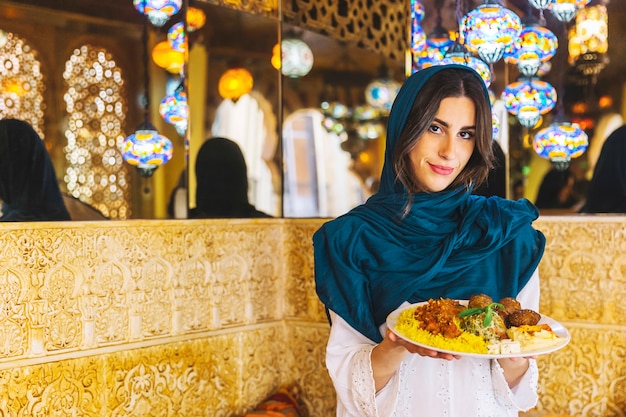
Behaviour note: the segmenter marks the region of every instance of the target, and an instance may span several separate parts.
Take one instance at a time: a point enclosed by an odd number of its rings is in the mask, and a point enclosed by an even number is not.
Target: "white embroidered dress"
[[[514,417],[536,405],[538,373],[535,360],[531,359],[529,368],[518,385],[510,389],[505,380],[502,369],[497,360],[463,357],[458,360],[447,361],[408,353],[395,374],[383,389],[376,394],[372,372],[370,356],[375,344],[350,326],[340,317],[331,311],[332,326],[327,348],[326,363],[337,393],[337,417],[344,417],[499,417]],[[536,270],[532,278],[516,298],[524,308],[538,310],[539,298],[539,278]],[[385,335],[386,325],[381,325],[380,332]]]

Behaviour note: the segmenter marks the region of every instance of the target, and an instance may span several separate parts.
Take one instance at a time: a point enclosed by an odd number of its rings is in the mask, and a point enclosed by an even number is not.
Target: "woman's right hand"
[[[401,338],[391,331],[392,330],[387,329],[386,334],[386,338],[390,340],[394,344],[403,346],[409,353],[418,354],[421,356],[447,360],[460,359],[460,355],[455,355],[448,353],[439,352],[439,351],[415,345]]]

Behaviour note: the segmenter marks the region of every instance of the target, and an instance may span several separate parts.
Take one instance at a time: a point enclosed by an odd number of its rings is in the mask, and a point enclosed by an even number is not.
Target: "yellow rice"
[[[415,342],[435,348],[443,349],[458,352],[477,353],[486,354],[488,350],[486,341],[481,337],[470,333],[464,332],[459,336],[455,338],[448,338],[441,335],[435,335],[419,327],[419,321],[415,320],[414,315],[415,309],[420,307],[416,306],[408,309],[401,312],[396,321],[395,330],[404,336]]]

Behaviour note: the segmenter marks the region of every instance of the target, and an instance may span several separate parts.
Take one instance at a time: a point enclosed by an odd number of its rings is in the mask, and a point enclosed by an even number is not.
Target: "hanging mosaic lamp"
[[[504,58],[506,63],[516,64],[518,69],[523,76],[527,77],[531,77],[535,75],[543,62],[550,60],[555,54],[558,47],[558,40],[555,34],[548,29],[537,24],[533,23],[524,26],[518,38],[513,41],[513,42],[505,52]]]
[[[549,6],[550,11],[559,21],[567,23],[573,19],[576,14],[578,8],[585,7],[591,0],[552,0]]]
[[[308,74],[313,67],[314,61],[313,53],[309,46],[302,40],[298,38],[289,38],[281,41],[281,73],[286,76],[292,78],[299,78]]]
[[[157,43],[153,48],[152,53],[152,58],[155,64],[160,67],[173,74],[180,74],[183,70],[185,62],[186,53],[174,50],[168,40]]]
[[[534,8],[538,10],[539,10],[539,22],[543,25],[547,24],[546,23],[544,12],[544,10],[548,9],[549,6],[552,1],[553,0],[528,0],[529,4]]]
[[[276,70],[280,70],[281,68],[281,50],[280,43],[276,43],[273,48],[272,51],[271,64]]]
[[[188,106],[186,94],[183,90],[170,95],[167,95],[161,102],[159,106],[159,112],[163,119],[168,123],[174,125],[179,135],[184,136],[186,132],[188,124]]]
[[[542,62],[536,74],[536,76],[540,78],[546,76],[550,71],[552,67],[552,65],[551,61],[545,61],[547,62]]]
[[[423,5],[420,0],[411,0],[411,16],[412,20],[416,21],[418,24],[421,23],[425,15],[425,9]]]
[[[512,11],[498,4],[497,0],[486,0],[485,3],[472,10],[462,18],[460,28],[465,44],[470,51],[475,52],[487,63],[492,64],[501,59],[507,46],[513,42],[519,35],[522,29],[522,22],[518,15]]]
[[[171,26],[167,33],[167,38],[171,46],[174,51],[179,52],[185,53],[187,48],[184,27],[185,29],[185,24],[182,22],[178,22]]]
[[[463,44],[456,42],[448,50],[443,60],[440,61],[440,65],[453,64],[465,65],[477,71],[485,83],[488,88],[491,84],[492,76],[491,69],[484,61],[479,58],[475,57],[470,53],[467,50]]]
[[[426,41],[427,37],[421,25],[413,21],[412,27],[411,40],[411,52],[416,55],[420,54],[423,49],[424,49],[426,45]]]
[[[391,109],[391,107],[401,87],[401,84],[389,77],[377,79],[367,85],[365,92],[365,97],[367,104],[368,104],[375,109],[388,113]]]
[[[151,23],[156,26],[161,27],[168,21],[170,17],[179,12],[182,6],[182,0],[133,0],[133,3],[136,9],[141,13],[147,16]]]
[[[416,66],[418,70],[427,68],[440,62],[445,56],[448,50],[454,43],[448,31],[443,27],[442,22],[441,10],[442,2],[435,2],[435,5],[437,14],[435,27],[427,37],[425,41],[425,44],[421,51],[417,56]]]
[[[235,101],[252,90],[254,82],[253,78],[249,71],[244,68],[231,68],[222,74],[218,82],[218,91],[221,97],[225,99],[230,99]]]
[[[589,144],[588,137],[586,133],[575,123],[563,122],[558,122],[552,124],[548,127],[539,131],[535,136],[533,142],[533,150],[541,157],[550,160],[557,169],[564,170],[569,166],[571,159],[579,157],[585,152]]]
[[[557,92],[549,83],[536,79],[528,79],[519,81],[507,85],[502,93],[501,97],[508,112],[516,116],[521,125],[528,128],[536,126],[542,114],[546,114],[556,106],[557,96]]]
[[[125,138],[120,148],[123,159],[131,165],[135,165],[141,176],[150,177],[159,166],[165,164],[172,158],[173,152],[173,147],[171,141],[157,132],[155,127],[148,122],[140,126],[136,132]]]
[[[492,112],[492,138],[495,139],[498,137],[501,128],[501,124],[499,119],[496,114]]]
[[[602,71],[608,62],[608,58],[606,54],[608,50],[608,14],[606,5],[601,4],[591,6],[579,9],[575,18],[575,24],[570,28],[569,35],[568,49],[569,55],[568,62],[584,75],[588,76],[595,75]]]
[[[187,12],[187,23],[188,31],[192,32],[202,28],[206,22],[206,16],[205,12],[201,9],[194,7],[188,7]]]

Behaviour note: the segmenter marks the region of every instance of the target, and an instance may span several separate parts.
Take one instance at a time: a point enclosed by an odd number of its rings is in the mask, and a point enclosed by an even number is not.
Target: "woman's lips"
[[[454,170],[454,168],[445,166],[429,164],[429,165],[434,172],[440,175],[447,175],[451,174]]]

